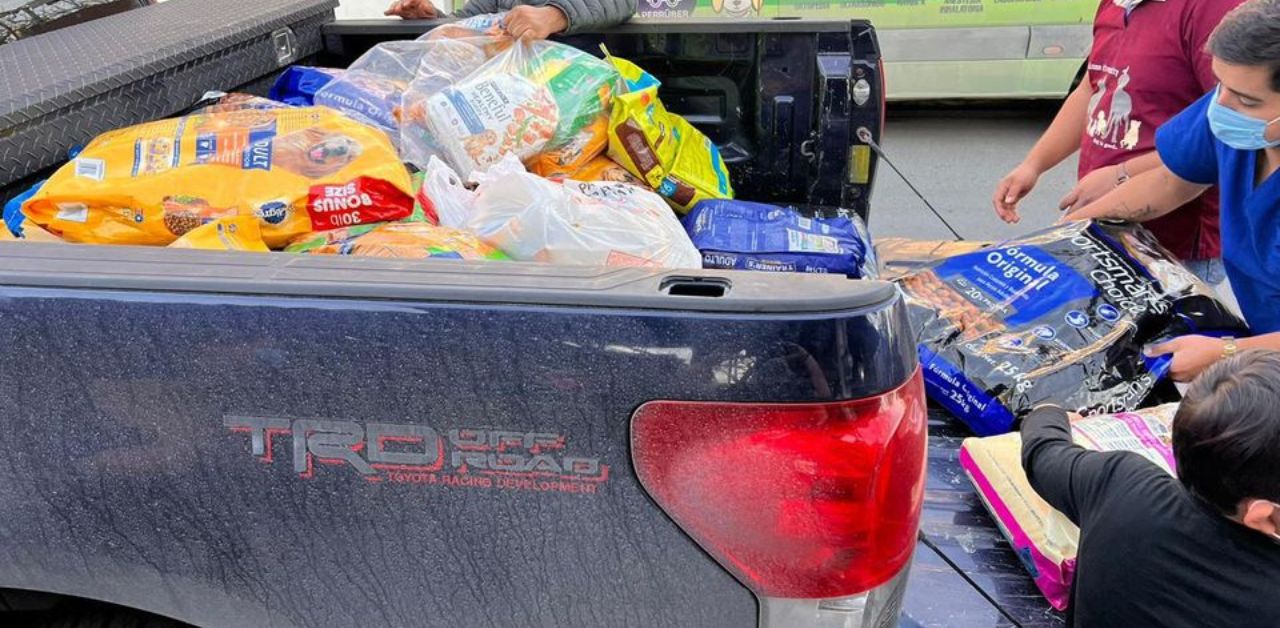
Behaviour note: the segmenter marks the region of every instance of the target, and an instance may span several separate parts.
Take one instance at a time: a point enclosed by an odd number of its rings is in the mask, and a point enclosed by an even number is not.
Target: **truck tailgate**
[[[861,398],[906,382],[916,367],[895,289],[887,284],[823,277],[488,264],[339,260],[84,246],[0,246],[0,509],[0,534],[8,559],[0,562],[0,584],[106,599],[204,625],[458,625],[526,625],[743,626],[756,622],[756,599],[674,524],[640,487],[629,459],[629,418],[648,400],[809,401]],[[716,291],[682,291],[700,281],[723,287]]]

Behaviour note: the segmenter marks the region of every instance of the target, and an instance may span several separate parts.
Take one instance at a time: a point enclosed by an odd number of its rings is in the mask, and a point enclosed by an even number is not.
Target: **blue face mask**
[[[1280,120],[1280,117],[1269,122],[1243,114],[1220,104],[1219,97],[1222,89],[1220,85],[1215,92],[1207,111],[1207,116],[1212,132],[1218,139],[1231,148],[1244,151],[1253,151],[1280,146],[1280,141],[1270,141],[1266,139],[1266,131],[1269,126]]]

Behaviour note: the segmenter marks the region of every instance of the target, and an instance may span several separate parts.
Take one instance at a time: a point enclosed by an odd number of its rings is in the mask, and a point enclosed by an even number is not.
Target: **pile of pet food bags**
[[[666,110],[658,94],[660,82],[631,62],[606,54],[604,59],[556,42],[519,42],[504,34],[501,14],[472,18],[435,29],[417,40],[379,43],[346,69],[291,67],[281,75],[267,98],[236,94],[213,95],[187,115],[113,131],[95,138],[49,179],[7,205],[5,236],[45,241],[366,256],[530,261],[561,264],[827,272],[861,276],[871,270],[869,238],[856,218],[810,218],[794,208],[735,201],[726,167],[716,146],[687,120]]]
[[[1167,377],[1171,356],[1147,357],[1144,348],[1185,334],[1247,336],[1247,325],[1140,225],[1081,222],[1055,226],[999,244],[947,243],[881,240],[877,247],[883,275],[895,277],[905,296],[916,334],[928,396],[982,437],[965,440],[959,458],[979,495],[1049,601],[1059,610],[1067,606],[1079,532],[1067,519],[1034,494],[1021,467],[1019,435],[1014,431],[1017,417],[1041,404],[1053,403],[1090,417],[1072,425],[1077,444],[1096,450],[1127,450],[1146,456],[1171,473],[1175,472],[1169,436],[1178,393]]]

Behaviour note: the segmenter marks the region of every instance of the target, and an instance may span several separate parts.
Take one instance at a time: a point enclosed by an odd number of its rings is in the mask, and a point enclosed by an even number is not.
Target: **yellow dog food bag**
[[[179,248],[209,250],[270,252],[262,238],[260,222],[255,216],[234,216],[215,220],[190,231],[168,246],[171,248]]]
[[[608,132],[609,118],[608,114],[601,114],[589,125],[577,133],[570,142],[562,147],[541,153],[527,164],[531,172],[546,177],[574,173],[586,167],[606,150],[609,139]]]
[[[728,172],[718,149],[713,142],[682,117],[668,112],[658,96],[659,82],[654,77],[627,60],[609,55],[608,59],[617,68],[626,85],[626,92],[615,96],[610,120],[608,155],[663,196],[681,213],[687,212],[699,201],[716,198],[727,199],[734,198]]]
[[[413,205],[410,177],[386,134],[325,107],[254,109],[197,114],[125,128],[98,136],[73,160],[58,170],[22,208],[28,219],[71,242],[148,245],[167,245],[194,229],[223,217],[250,216],[258,218],[263,241],[272,248],[279,248],[298,235],[314,231],[401,219],[412,213]]]

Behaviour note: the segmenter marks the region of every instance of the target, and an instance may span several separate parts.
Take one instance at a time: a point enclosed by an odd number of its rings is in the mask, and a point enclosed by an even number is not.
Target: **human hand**
[[[1225,340],[1199,335],[1189,335],[1180,337],[1147,349],[1146,355],[1153,358],[1165,355],[1172,355],[1172,362],[1170,368],[1170,375],[1176,382],[1189,382],[1210,366],[1222,358],[1224,354]]]
[[[545,40],[550,36],[565,31],[569,26],[567,17],[560,9],[550,5],[538,6],[521,5],[512,9],[507,13],[504,24],[504,28],[512,37],[526,41]]]
[[[993,207],[998,215],[1007,223],[1013,224],[1019,222],[1018,204],[1037,184],[1040,173],[1037,169],[1024,162],[1015,168],[1000,181],[993,195]]]
[[[438,11],[434,5],[430,0],[395,0],[383,14],[387,16],[396,16],[406,19],[433,19],[439,17]]]
[[[1108,167],[1094,170],[1079,180],[1070,192],[1059,202],[1059,209],[1066,211],[1084,207],[1110,192],[1120,184],[1118,167]]]

